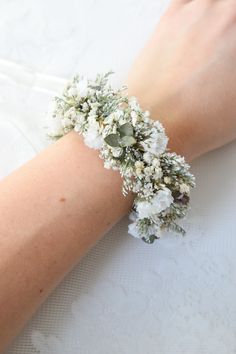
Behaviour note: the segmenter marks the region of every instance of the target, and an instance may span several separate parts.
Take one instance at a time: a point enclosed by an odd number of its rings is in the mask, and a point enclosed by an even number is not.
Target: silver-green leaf
[[[106,143],[110,146],[114,147],[118,147],[119,146],[120,138],[118,134],[111,134],[107,135],[104,139]]]
[[[129,123],[124,123],[126,124],[121,125],[118,130],[119,130],[120,135],[123,136],[133,136],[134,132],[132,125]]]
[[[132,136],[123,136],[120,140],[120,144],[122,147],[126,147],[134,145],[136,143],[136,139]]]

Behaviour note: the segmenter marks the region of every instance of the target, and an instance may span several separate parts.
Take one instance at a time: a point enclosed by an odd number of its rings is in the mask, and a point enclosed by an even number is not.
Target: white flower
[[[77,114],[75,107],[72,107],[66,111],[64,116],[66,116],[64,117],[72,120],[76,118],[76,114]]]
[[[121,156],[123,152],[123,149],[118,147],[116,148],[112,148],[112,155],[117,158]]]
[[[136,175],[139,177],[141,177],[142,173],[142,169],[138,168],[136,168]]]
[[[61,119],[61,123],[63,127],[63,128],[67,128],[72,126],[72,123],[70,119],[65,117]]]
[[[158,155],[164,152],[165,151],[167,146],[168,140],[167,136],[162,132],[158,132],[158,130],[154,129],[152,129],[150,136],[150,137],[140,143],[144,148],[146,151],[151,153],[155,155]]]
[[[64,133],[61,120],[59,117],[57,117],[53,118],[50,122],[50,128],[49,126],[50,135],[55,136],[59,136],[64,135]]]
[[[123,125],[123,124],[127,123],[127,120],[123,114],[119,119],[119,125]]]
[[[173,201],[173,198],[171,192],[168,188],[164,188],[166,189],[159,190],[155,196],[149,201],[140,201],[136,203],[136,208],[138,213],[138,217],[141,218],[148,218],[154,216],[154,215],[159,213],[169,207]]]
[[[159,219],[156,219],[156,222],[148,226],[147,227],[145,235],[141,233],[137,222],[138,220],[137,213],[133,212],[132,211],[129,215],[129,219],[134,222],[128,225],[128,233],[133,236],[137,238],[141,238],[145,236],[148,237],[152,235],[154,235],[158,237],[158,239],[161,235],[161,230],[159,224]]]
[[[156,129],[157,128],[158,131],[162,133],[165,133],[165,130],[161,122],[157,120],[155,121],[153,121],[153,125]]]
[[[137,180],[136,178],[135,183],[133,187],[133,192],[136,193],[140,191],[142,187],[142,183],[138,178]]]
[[[138,160],[138,161],[135,162],[135,171],[137,175],[137,176],[141,176],[142,172],[143,172],[144,164],[143,162]]]
[[[67,95],[70,97],[76,96],[75,97],[78,95],[78,91],[76,87],[73,86],[69,88],[67,92]]]
[[[153,159],[153,155],[149,152],[145,152],[143,155],[143,157],[144,161],[148,163],[149,164],[151,164]]]
[[[170,184],[171,182],[171,178],[169,176],[165,176],[164,178],[164,182],[167,184]]]
[[[123,168],[123,175],[125,175],[127,177],[132,177],[134,172],[132,166],[128,167],[126,167],[125,170]]]
[[[157,168],[158,167],[160,167],[160,160],[158,158],[154,158],[152,161],[152,165]]]
[[[79,123],[84,123],[85,121],[85,115],[81,113],[79,114],[77,114],[76,118],[76,122]]]
[[[130,114],[132,119],[133,117],[134,119],[137,118],[137,112],[133,110],[133,112],[132,110]]]
[[[85,144],[90,147],[95,149],[99,149],[101,148],[103,144],[103,140],[102,137],[99,132],[99,123],[95,121],[90,125],[89,126],[87,131],[83,133]]]
[[[111,169],[112,165],[111,161],[109,160],[104,160],[104,167],[107,169]]]
[[[138,110],[140,108],[136,97],[133,96],[129,98],[129,102],[130,108],[134,110]]]
[[[160,225],[154,224],[153,224],[149,226],[147,232],[148,236],[154,235],[158,237],[158,239],[161,235],[161,230],[159,226]]]
[[[93,102],[91,103],[90,104],[90,105],[93,111],[94,109],[96,111],[98,108],[100,104],[98,103],[100,102]]]
[[[108,160],[104,160],[104,167],[107,169],[119,170],[119,168],[116,164],[116,161],[107,159]]]
[[[134,222],[128,225],[128,233],[134,237],[138,238],[142,238],[143,236],[144,235],[140,234],[140,232],[136,222]]]
[[[144,172],[146,176],[151,176],[153,173],[153,167],[152,166],[148,166],[144,168]]]
[[[89,130],[90,128],[96,130],[100,132],[100,126],[96,118],[97,118],[96,115],[90,114],[89,115],[87,118],[87,122]]]
[[[133,110],[133,112],[132,110],[130,114],[131,118],[132,124],[134,126],[137,124],[138,120],[138,116],[137,112]]]
[[[136,221],[137,219],[137,213],[133,211],[131,211],[129,215],[129,219],[132,221]]]
[[[144,167],[144,163],[141,161],[139,160],[135,162],[135,168],[139,168],[143,169]]]
[[[162,177],[163,173],[161,168],[160,167],[156,167],[158,168],[155,168],[155,172],[153,176],[156,180],[160,179]]]
[[[190,192],[190,188],[187,184],[183,183],[181,184],[180,185],[180,189],[179,189],[181,193],[186,194],[188,195]]]
[[[86,112],[87,111],[89,107],[87,102],[84,102],[82,106],[83,113],[84,112]]]
[[[87,96],[88,92],[88,83],[87,79],[83,79],[79,81],[76,85],[77,85],[78,95],[78,96],[82,97],[82,98]]]

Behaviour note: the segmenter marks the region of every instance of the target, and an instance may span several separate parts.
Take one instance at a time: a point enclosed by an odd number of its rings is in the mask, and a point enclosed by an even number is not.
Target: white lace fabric
[[[235,182],[236,166],[235,162],[236,144],[233,143],[194,162],[192,170],[197,180],[197,187],[192,196],[192,208],[188,218],[182,223],[188,234],[184,237],[167,234],[152,246],[127,236],[127,218],[123,220],[106,235],[68,275],[36,313],[10,347],[6,354],[162,354],[234,354],[236,350],[235,326],[236,322],[236,240],[235,203],[236,191]],[[151,0],[149,6],[145,0],[122,0],[74,1],[60,2],[43,0],[34,4],[29,0],[23,2],[2,0],[0,6],[3,20],[0,41],[0,71],[0,179],[31,158],[47,144],[44,127],[48,124],[45,116],[51,97],[63,87],[65,81],[60,77],[68,77],[78,71],[95,73],[112,68],[117,72],[117,77],[121,80],[137,49],[142,45],[163,9],[164,2]]]

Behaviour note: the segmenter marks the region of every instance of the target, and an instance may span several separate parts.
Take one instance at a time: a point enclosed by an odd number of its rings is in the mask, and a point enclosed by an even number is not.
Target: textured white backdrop
[[[189,234],[184,238],[167,234],[163,239],[151,246],[138,241],[126,234],[127,220],[125,219],[110,232],[104,238],[65,279],[42,306],[10,348],[6,354],[177,354],[236,354],[236,209],[235,204],[236,144],[233,143],[200,159],[193,164],[193,171],[197,176],[198,188],[193,192],[192,209],[188,219],[183,222]],[[77,72],[92,74],[110,69],[117,71],[115,82],[122,82],[132,60],[157,22],[166,5],[166,1],[156,0],[40,0],[0,0],[0,178],[32,157],[47,144],[44,136],[47,123],[45,116],[51,97],[61,89],[65,79]]]

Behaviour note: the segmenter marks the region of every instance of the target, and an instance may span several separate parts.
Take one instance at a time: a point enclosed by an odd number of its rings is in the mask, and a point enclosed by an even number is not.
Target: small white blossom
[[[135,127],[138,121],[138,115],[136,111],[131,111],[131,114],[130,114],[133,127],[134,125]]]
[[[149,152],[145,152],[143,155],[143,157],[144,161],[148,163],[149,164],[151,164],[153,160],[153,155]]]
[[[62,124],[62,120],[60,118],[56,117],[52,119],[50,125],[49,129],[50,133],[50,135],[55,136],[59,136],[64,135],[64,132]]]
[[[146,176],[151,176],[153,174],[154,168],[151,166],[146,167],[144,168],[144,172]]]
[[[158,167],[160,167],[160,160],[158,158],[154,158],[152,161],[152,165],[157,168]]]
[[[154,121],[153,122],[153,126],[161,133],[165,133],[165,130],[163,126],[160,121],[156,120]]]
[[[65,112],[64,117],[68,118],[72,120],[75,119],[77,113],[75,107],[72,107],[70,108]]]
[[[141,142],[141,144],[147,152],[149,152],[155,155],[159,155],[165,151],[167,146],[168,140],[167,136],[163,133],[158,132],[156,129],[152,129],[150,136],[150,137],[145,140]]]
[[[123,115],[121,115],[119,119],[119,125],[121,125],[127,123],[127,120],[125,116]]]
[[[72,126],[72,123],[70,119],[65,117],[66,118],[62,118],[61,121],[61,123],[63,127],[64,128],[68,128]]]
[[[134,184],[133,191],[135,193],[139,192],[141,190],[142,186],[142,182],[138,179],[136,179]]]
[[[155,168],[154,177],[156,180],[160,179],[162,177],[163,173],[161,168],[160,167],[156,167],[158,168]]]
[[[119,148],[112,148],[112,155],[117,158],[121,156],[123,152],[123,149],[118,147]]]
[[[183,183],[181,184],[180,185],[180,189],[179,189],[181,193],[186,194],[188,195],[190,192],[190,188],[187,184]]]
[[[142,175],[143,170],[139,168],[136,168],[136,171],[137,177],[141,177]]]
[[[143,169],[144,167],[144,163],[143,162],[138,160],[139,161],[135,161],[135,168],[139,168]]]
[[[169,176],[165,176],[164,178],[164,182],[167,184],[170,184],[171,182],[171,178]]]
[[[129,98],[129,105],[131,109],[135,110],[139,110],[139,108],[140,108],[136,97],[133,96]]]
[[[99,132],[99,124],[98,122],[94,122],[94,123],[90,125],[87,131],[83,133],[85,144],[90,147],[95,149],[99,149],[101,148],[103,144],[103,140],[101,135]]]
[[[89,107],[87,102],[84,102],[82,106],[83,113],[84,112],[86,112],[89,108]]]
[[[140,177],[142,174],[144,167],[144,163],[141,161],[136,161],[135,164],[135,171],[138,177]]]
[[[111,169],[112,166],[111,161],[107,160],[105,160],[104,163],[104,167],[107,169]]]
[[[137,202],[137,210],[139,218],[147,218],[151,217],[156,214],[159,213],[169,207],[173,201],[173,198],[170,190],[166,188],[166,189],[161,190],[153,197],[151,201],[143,201]]]
[[[147,236],[151,236],[154,235],[158,237],[159,239],[161,236],[161,231],[160,226],[156,224],[153,224],[149,226],[147,232]]]
[[[151,182],[147,183],[147,180],[151,181],[150,180],[150,178],[146,178],[145,180],[145,184],[143,186],[142,191],[142,195],[146,198],[150,198],[148,197],[153,196],[153,184]]]
[[[125,171],[125,174],[128,178],[133,176],[133,172],[134,172],[132,167],[128,167]]]
[[[87,96],[88,92],[88,83],[87,79],[84,79],[80,80],[77,84],[78,96],[82,97],[82,98]]]
[[[93,111],[94,109],[96,112],[97,108],[98,110],[99,104],[98,102],[93,102],[91,103],[90,104],[90,105]]]
[[[67,95],[70,97],[74,97],[72,96],[76,97],[78,94],[78,89],[75,87],[73,86],[69,88],[67,92]]]
[[[128,233],[134,237],[137,238],[141,238],[144,236],[141,234],[140,233],[139,227],[138,227],[136,222],[134,222],[128,225]]]
[[[115,120],[115,116],[114,113],[111,113],[111,114],[106,117],[105,116],[104,122],[107,124],[113,124],[116,119]]]

